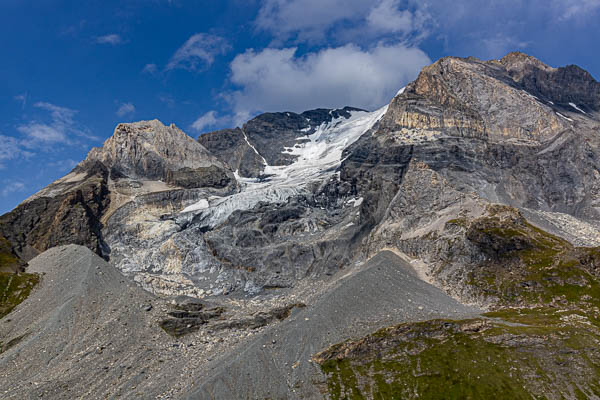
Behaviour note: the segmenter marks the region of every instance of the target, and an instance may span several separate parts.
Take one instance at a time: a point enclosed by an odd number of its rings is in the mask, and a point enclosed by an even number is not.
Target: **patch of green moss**
[[[576,248],[566,241],[530,224],[519,214],[512,213],[507,216],[496,215],[479,218],[471,224],[467,233],[468,239],[481,248],[481,251],[489,256],[487,260],[469,273],[468,284],[477,288],[485,296],[494,296],[500,306],[520,304],[531,304],[535,305],[552,304],[579,306],[585,303],[600,306],[600,286],[597,278],[593,275],[596,271],[600,274],[600,249],[592,249]]]
[[[0,319],[11,312],[14,308],[28,297],[31,291],[39,281],[39,275],[35,274],[21,273],[17,274],[11,273],[0,273]]]
[[[456,219],[452,219],[446,222],[447,225],[456,225],[465,228],[467,228],[469,224],[469,221],[465,218],[454,218]]]
[[[548,395],[569,398],[576,388],[580,391],[578,395],[587,398],[600,390],[600,355],[598,351],[588,351],[598,347],[600,340],[598,331],[584,320],[584,316],[573,312],[565,313],[549,309],[523,310],[506,310],[487,314],[488,320],[477,319],[466,321],[431,321],[401,325],[381,330],[359,341],[339,344],[316,356],[327,379],[329,396],[333,399],[478,399],[500,398],[521,399],[543,399]]]
[[[0,272],[18,268],[19,264],[19,260],[12,254],[10,242],[2,236],[0,236]]]

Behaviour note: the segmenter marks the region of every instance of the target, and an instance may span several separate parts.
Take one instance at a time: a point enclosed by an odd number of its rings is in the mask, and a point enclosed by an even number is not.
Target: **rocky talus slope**
[[[577,66],[554,68],[520,52],[498,60],[446,57],[427,67],[385,106],[373,112],[352,108],[262,114],[238,128],[207,133],[194,141],[177,128],[152,120],[119,125],[102,148],[94,149],[73,171],[0,218],[0,266],[7,275],[23,270],[40,280],[37,287],[11,285],[11,312],[0,321],[0,376],[8,383],[7,397],[100,398],[112,397],[248,399],[311,398],[489,398],[492,393],[512,398],[600,398],[600,158],[600,83]],[[11,367],[15,364],[29,371],[22,377]],[[94,385],[83,384],[92,376],[99,377]]]

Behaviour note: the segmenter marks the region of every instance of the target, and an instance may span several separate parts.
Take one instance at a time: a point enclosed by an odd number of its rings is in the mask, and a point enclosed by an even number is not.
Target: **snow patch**
[[[347,201],[347,204],[352,204],[353,202],[354,207],[357,207],[361,205],[364,199],[361,197],[356,199],[354,198]]]
[[[575,104],[571,102],[568,104],[576,110],[584,114],[588,114],[580,108]]]
[[[195,211],[204,210],[209,208],[209,203],[207,199],[202,199],[197,202],[187,207],[183,210],[180,212],[185,213]]]
[[[567,117],[558,112],[556,112],[556,114],[564,119],[569,120],[567,121],[573,122],[573,119]]]
[[[269,165],[268,164],[266,160],[249,141],[247,136],[243,128],[241,130],[243,134],[244,138],[246,142],[259,157],[261,158],[265,165]]]
[[[403,87],[396,93],[395,97],[396,97],[404,93],[406,88],[407,87]]]

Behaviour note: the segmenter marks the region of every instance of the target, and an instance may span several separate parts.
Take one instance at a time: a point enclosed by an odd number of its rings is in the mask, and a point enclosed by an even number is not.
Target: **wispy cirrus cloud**
[[[147,74],[154,75],[158,73],[158,67],[156,64],[152,63],[148,63],[143,67],[142,72]]]
[[[211,66],[214,61],[216,56],[224,54],[232,48],[227,40],[219,36],[205,33],[198,33],[193,35],[179,48],[178,48],[169,61],[165,68],[166,71],[177,69],[184,69],[190,71],[201,71],[206,69]]]
[[[24,109],[27,104],[28,96],[28,94],[26,93],[22,93],[24,94],[21,94],[14,96],[14,100],[15,100],[20,103],[21,103],[21,107]]]
[[[21,158],[28,158],[34,155],[29,151],[24,149],[21,143],[17,138],[0,134],[0,143],[2,143],[2,146],[0,146],[0,169],[5,169],[4,162]]]
[[[211,110],[197,118],[191,126],[191,130],[192,129],[198,132],[203,132],[206,128],[213,127],[230,119],[226,117],[217,117],[217,111]]]
[[[20,181],[4,181],[4,186],[0,192],[3,197],[5,197],[11,194],[16,192],[20,192],[24,191],[26,188],[26,184]]]
[[[125,102],[127,103],[122,103],[119,107],[116,112],[116,116],[123,117],[127,115],[132,114],[134,113],[136,109],[134,105],[129,102]]]
[[[24,124],[18,126],[17,130],[25,137],[20,141],[20,145],[30,149],[38,148],[55,143],[61,143],[69,145],[75,145],[83,140],[88,141],[97,141],[100,139],[92,134],[89,129],[76,122],[74,118],[78,111],[68,108],[59,106],[46,102],[36,102],[33,107],[49,112],[50,120],[45,122],[44,121],[32,120]]]
[[[99,36],[95,38],[95,42],[99,44],[109,44],[114,46],[115,45],[123,44],[124,42],[123,38],[118,34],[112,33],[113,34],[102,35],[104,36]]]
[[[600,10],[600,0],[553,0],[553,6],[556,8],[558,17],[561,21],[566,21],[574,19],[585,18],[591,17]]]

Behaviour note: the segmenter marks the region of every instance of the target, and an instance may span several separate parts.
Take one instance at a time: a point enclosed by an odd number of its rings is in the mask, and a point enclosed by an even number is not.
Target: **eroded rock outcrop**
[[[14,210],[0,217],[0,232],[12,245],[12,250],[23,262],[27,262],[41,252],[52,247],[66,243],[84,245],[99,254],[103,254],[105,245],[102,239],[100,217],[109,205],[110,201],[108,186],[108,170],[100,163],[91,164],[89,169],[73,172],[79,178],[75,180],[63,178],[21,204]]]
[[[219,193],[236,191],[237,183],[232,172],[201,145],[173,125],[167,127],[155,120],[129,124],[119,124],[115,130],[114,135],[105,142],[104,147],[92,149],[87,157],[69,174],[53,183],[25,201],[14,210],[0,217],[0,234],[11,243],[11,251],[25,262],[48,248],[64,244],[77,244],[86,246],[98,254],[108,257],[110,250],[103,238],[102,229],[107,218],[119,208],[141,195],[185,189],[198,189],[205,188]]]

